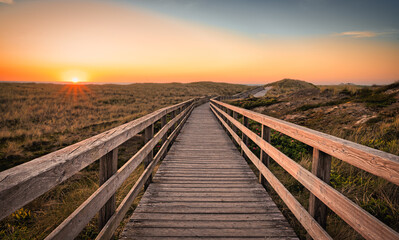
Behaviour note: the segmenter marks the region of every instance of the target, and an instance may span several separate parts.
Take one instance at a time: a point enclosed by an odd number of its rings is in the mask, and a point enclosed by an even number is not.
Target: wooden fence
[[[327,214],[327,207],[339,216],[366,239],[399,239],[399,233],[390,228],[329,185],[329,181],[331,165],[331,157],[334,157],[382,178],[383,178],[399,186],[399,156],[390,154],[300,126],[218,101],[220,98],[211,99],[211,108],[222,124],[241,148],[247,157],[256,166],[260,173],[260,181],[266,180],[274,189],[313,239],[332,239],[325,230]],[[313,147],[313,159],[311,172],[292,160],[270,144],[270,128],[280,132]],[[311,192],[308,212],[273,174],[268,167],[270,157]],[[249,119],[262,124],[261,137],[249,129]],[[249,138],[262,150],[259,158],[247,147]],[[242,119],[242,124],[238,119],[240,115]]]
[[[46,239],[72,239],[76,237],[96,214],[99,213],[99,221],[102,229],[96,239],[110,239],[134,200],[144,185],[148,184],[154,168],[158,162],[165,154],[168,147],[179,131],[194,107],[208,100],[204,98],[196,98],[158,110],[150,114],[85,140],[0,173],[0,220],[4,218],[70,177],[100,158],[100,187],[49,235]],[[125,142],[144,130],[146,144],[119,169],[117,169],[118,147]],[[129,176],[143,161],[146,167],[144,171],[117,209],[115,205],[115,192]],[[162,145],[154,158],[153,149],[162,139]],[[162,128],[154,135],[154,125],[159,120]],[[169,115],[170,120],[166,122]]]

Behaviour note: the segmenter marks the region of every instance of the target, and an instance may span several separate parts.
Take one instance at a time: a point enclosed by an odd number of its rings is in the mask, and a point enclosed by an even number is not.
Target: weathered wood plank
[[[137,228],[127,226],[127,230],[132,232],[132,236],[138,236],[145,235],[143,236],[166,237],[174,236],[185,237],[195,236],[208,237],[244,237],[248,238],[257,237],[263,237],[267,240],[269,236],[272,237],[279,237],[283,238],[288,237],[295,237],[295,234],[293,234],[291,229],[276,229],[271,227],[267,228],[257,228],[255,232],[254,229],[250,228],[244,229],[224,228],[214,229],[210,228],[202,229],[180,228],[154,228],[156,227],[144,228],[145,227]]]
[[[258,229],[267,228],[272,228],[275,226],[282,226],[288,228],[290,228],[286,221],[270,220],[272,221],[236,221],[232,220],[226,221],[182,221],[178,220],[172,221],[165,220],[161,221],[154,220],[150,222],[151,221],[146,221],[134,220],[135,226],[148,228],[151,227],[162,227],[179,228],[202,229],[207,229],[211,228],[216,229],[227,229],[225,228],[234,229],[251,229],[255,231]]]

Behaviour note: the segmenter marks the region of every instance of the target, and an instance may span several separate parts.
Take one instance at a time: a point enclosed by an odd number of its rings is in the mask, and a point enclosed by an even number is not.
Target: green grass
[[[251,97],[253,98],[249,98],[240,100],[230,101],[229,103],[233,105],[243,107],[241,108],[252,109],[258,107],[265,106],[269,106],[279,102],[274,98],[261,98]]]

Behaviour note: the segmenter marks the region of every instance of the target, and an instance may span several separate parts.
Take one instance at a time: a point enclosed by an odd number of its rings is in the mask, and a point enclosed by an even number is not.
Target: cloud
[[[13,0],[0,0],[0,3],[11,4],[15,3],[14,2]]]
[[[378,33],[370,31],[347,31],[349,32],[345,32],[334,34],[336,36],[346,36],[356,38],[366,38],[373,37],[384,34],[385,33]]]

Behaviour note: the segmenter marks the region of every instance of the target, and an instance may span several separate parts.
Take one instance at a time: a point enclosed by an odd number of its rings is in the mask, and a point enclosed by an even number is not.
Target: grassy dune
[[[20,84],[0,83],[0,109],[2,114],[0,118],[0,171],[4,170],[92,136],[147,114],[163,107],[178,103],[191,98],[207,95],[229,95],[248,90],[249,86],[207,82],[183,84],[178,83],[162,84],[101,85],[66,85],[44,84]],[[98,188],[98,161],[66,181],[0,222],[0,239],[43,239]],[[120,146],[118,162],[119,167],[138,151],[143,145],[143,137],[139,135]],[[120,188],[117,193],[117,204],[119,204],[141,174],[144,166],[140,166]],[[96,218],[94,218],[77,239],[94,239],[98,232]],[[137,198],[130,211],[137,205]]]

